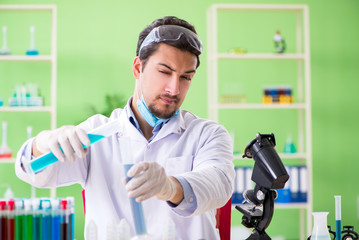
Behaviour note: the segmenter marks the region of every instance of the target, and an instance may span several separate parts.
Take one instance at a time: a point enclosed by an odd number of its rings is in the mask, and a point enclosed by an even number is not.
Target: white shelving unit
[[[8,107],[4,106],[0,107],[0,113],[15,112],[15,113],[24,112],[48,112],[50,115],[50,123],[51,129],[56,129],[56,103],[57,95],[56,97],[57,83],[57,7],[54,5],[0,5],[0,15],[2,12],[19,11],[33,12],[33,13],[45,11],[51,13],[51,51],[50,55],[38,55],[34,56],[20,55],[0,55],[0,62],[28,62],[29,65],[33,62],[49,62],[51,66],[51,72],[50,87],[51,95],[50,102],[49,106],[33,107]],[[15,159],[2,159],[0,163],[14,163]],[[56,189],[51,189],[50,192],[51,197],[56,197]]]
[[[215,4],[208,9],[207,16],[207,25],[208,69],[207,73],[208,81],[208,115],[211,120],[219,121],[220,110],[230,109],[236,111],[253,109],[255,111],[278,109],[282,111],[293,109],[298,112],[298,153],[292,154],[279,153],[280,157],[289,161],[292,159],[299,159],[303,160],[307,168],[308,177],[307,180],[308,186],[307,203],[276,204],[276,209],[298,209],[300,213],[299,225],[300,239],[305,239],[309,236],[312,226],[312,139],[311,116],[310,61],[309,30],[309,11],[307,5],[293,5],[243,4]],[[224,59],[227,60],[231,59],[234,61],[238,60],[243,61],[249,60],[288,61],[296,61],[297,69],[297,80],[298,86],[296,103],[288,104],[227,103],[225,104],[219,102],[219,94],[218,87],[221,81],[218,76],[219,71],[218,62]],[[218,52],[218,13],[235,12],[239,14],[244,11],[269,12],[294,12],[296,15],[296,53],[285,53],[281,54],[265,53],[246,53],[242,54]],[[235,160],[242,157],[239,155],[234,155]],[[246,79],[242,79],[239,81],[246,81]],[[305,230],[305,222],[307,225]]]

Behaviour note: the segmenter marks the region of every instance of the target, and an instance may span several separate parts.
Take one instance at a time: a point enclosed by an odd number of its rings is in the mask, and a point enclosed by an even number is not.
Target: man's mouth
[[[177,98],[170,97],[164,96],[160,96],[160,98],[164,103],[169,105],[174,104],[177,102]]]

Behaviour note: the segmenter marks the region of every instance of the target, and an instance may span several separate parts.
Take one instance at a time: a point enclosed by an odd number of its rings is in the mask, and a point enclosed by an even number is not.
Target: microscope
[[[284,188],[285,184],[288,180],[289,176],[278,154],[274,148],[276,144],[274,134],[263,134],[257,133],[256,138],[249,143],[244,152],[243,158],[253,158],[255,162],[254,165],[251,180],[256,184],[254,189],[246,190],[243,194],[244,199],[243,203],[235,206],[235,208],[243,214],[242,223],[246,228],[254,228],[247,240],[270,240],[270,238],[265,231],[271,221],[274,211],[274,201],[277,197],[277,193],[275,189],[280,189]]]

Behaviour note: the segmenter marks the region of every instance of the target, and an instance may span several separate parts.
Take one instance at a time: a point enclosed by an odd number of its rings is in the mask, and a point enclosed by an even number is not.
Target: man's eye
[[[159,72],[165,74],[169,74],[169,72],[165,71],[159,70]]]
[[[190,81],[191,79],[191,77],[187,76],[183,76],[183,78]]]

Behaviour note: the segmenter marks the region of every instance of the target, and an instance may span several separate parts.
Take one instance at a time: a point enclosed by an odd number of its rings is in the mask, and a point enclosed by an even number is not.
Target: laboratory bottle
[[[169,217],[168,216],[166,223],[164,224],[163,235],[163,240],[175,240],[175,224],[171,218]]]
[[[313,228],[311,236],[311,240],[331,240],[327,226],[327,218],[328,212],[313,212],[312,214],[314,218],[313,223]]]
[[[106,230],[107,240],[118,240],[118,237],[116,235],[116,223],[114,219],[111,219],[113,220],[107,222]]]
[[[21,199],[16,199],[15,202],[15,240],[22,240],[23,238],[23,227],[24,209],[23,200]]]
[[[86,228],[86,240],[95,240],[99,239],[97,237],[97,226],[95,222],[91,219],[87,225]]]
[[[24,207],[24,214],[23,219],[22,230],[23,240],[33,239],[32,238],[32,220],[33,216],[32,215],[31,204],[31,200],[29,199],[23,199]]]
[[[59,240],[60,238],[60,210],[59,208],[60,204],[60,200],[57,198],[53,199],[51,199],[51,203],[52,219],[52,235],[51,239],[54,240]]]
[[[39,55],[39,51],[35,48],[35,26],[30,26],[30,48],[26,51],[26,55]]]
[[[8,147],[7,142],[7,129],[8,125],[6,121],[2,122],[2,145],[0,147],[0,158],[11,158],[12,156],[12,152],[10,148]]]
[[[68,203],[67,200],[63,199],[60,202],[60,239],[63,240],[68,240],[67,229],[68,231],[69,218],[69,214],[67,206]]]
[[[4,25],[2,29],[3,33],[3,46],[1,50],[0,48],[0,55],[10,55],[11,53],[12,52],[8,49],[7,44],[7,27],[5,26]]]
[[[125,218],[121,219],[118,225],[116,230],[118,238],[116,239],[121,240],[130,240],[130,227]]]
[[[7,239],[7,216],[6,205],[6,201],[0,201],[0,238],[3,239]]]
[[[8,230],[8,240],[14,240],[15,232],[15,224],[14,211],[14,207],[15,203],[13,199],[10,199],[7,204],[8,212],[8,220],[7,218],[8,226],[7,224]]]
[[[282,152],[287,153],[296,153],[297,151],[294,143],[290,134],[289,136],[288,134],[287,139],[285,144],[284,151]]]
[[[45,240],[51,240],[51,207],[50,200],[43,200],[42,203],[42,209],[41,214],[42,212],[41,221],[42,239]]]
[[[66,199],[68,203],[68,211],[70,215],[69,218],[68,230],[67,235],[68,233],[68,239],[70,240],[74,240],[75,221],[75,207],[74,209],[75,202],[74,197],[67,197]]]

